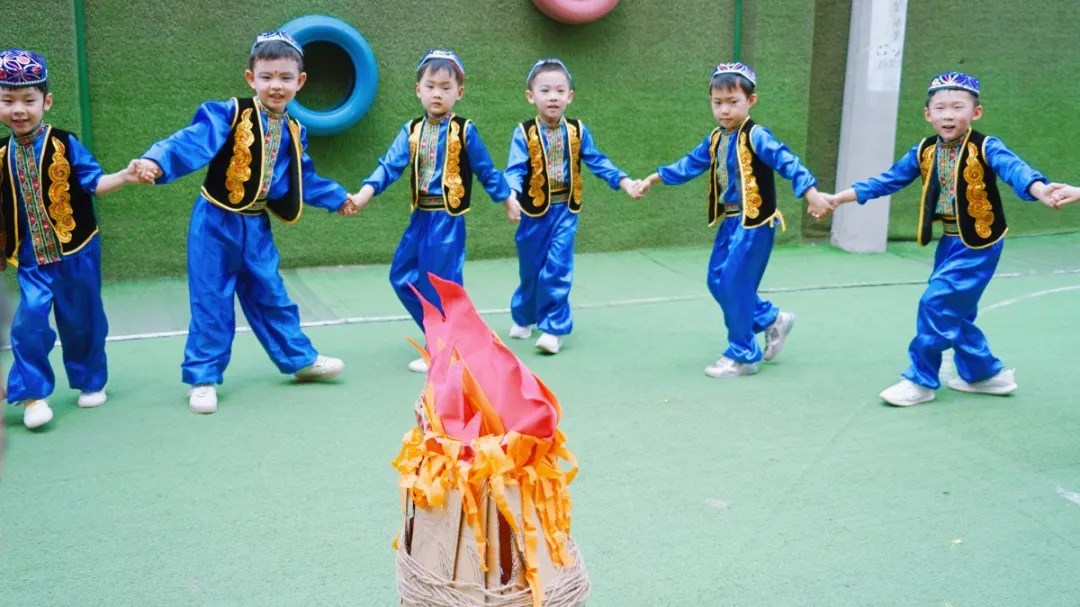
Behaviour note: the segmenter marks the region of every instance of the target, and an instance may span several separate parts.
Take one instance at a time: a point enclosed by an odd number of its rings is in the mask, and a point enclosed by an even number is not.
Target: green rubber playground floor
[[[823,245],[776,249],[762,288],[766,295],[798,318],[784,353],[753,377],[715,381],[702,373],[724,348],[723,317],[704,287],[706,249],[650,250],[578,257],[574,290],[575,330],[556,357],[542,357],[526,341],[507,342],[559,396],[566,414],[561,425],[582,468],[573,486],[573,536],[582,548],[593,586],[590,607],[751,605],[1007,606],[1080,604],[1080,415],[1076,365],[1080,343],[1080,234],[1009,239],[998,276],[984,295],[980,323],[997,355],[1016,372],[1020,390],[1008,398],[941,391],[935,403],[904,409],[885,406],[875,396],[904,369],[918,299],[930,269],[933,250],[899,243],[882,255],[850,255]],[[403,337],[419,335],[390,291],[385,265],[289,271],[285,277],[320,352],[343,358],[348,368],[336,384],[298,385],[277,373],[249,331],[238,332],[217,415],[189,414],[179,369],[188,318],[184,280],[108,284],[104,294],[111,325],[109,403],[97,410],[78,410],[67,384],[50,399],[57,417],[44,433],[24,430],[19,409],[6,408],[7,445],[0,491],[0,606],[313,605],[391,606],[396,603],[392,540],[401,521],[396,475],[389,465],[413,420],[412,405],[424,380],[405,369],[414,352]],[[493,327],[503,335],[510,322],[506,307],[517,277],[515,260],[468,262],[465,284]]]

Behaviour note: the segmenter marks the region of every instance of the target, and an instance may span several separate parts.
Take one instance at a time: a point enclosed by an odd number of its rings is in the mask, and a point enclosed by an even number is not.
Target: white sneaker
[[[204,414],[210,414],[216,412],[217,408],[217,400],[216,387],[211,384],[200,384],[192,386],[189,392],[189,410],[195,413]]]
[[[792,313],[784,312],[780,312],[774,322],[765,332],[766,344],[764,351],[763,358],[766,361],[770,361],[777,357],[783,349],[786,341],[787,336],[793,328],[796,316]]]
[[[542,333],[535,344],[536,348],[544,352],[551,354],[556,354],[561,350],[562,338],[553,334]]]
[[[931,389],[915,383],[905,378],[881,392],[878,396],[887,403],[891,405],[905,407],[932,401],[936,398],[935,391]]]
[[[996,375],[988,379],[972,383],[967,382],[961,378],[957,377],[949,381],[948,385],[951,389],[963,392],[988,394],[995,395],[1008,395],[1015,391],[1018,387],[1015,378],[1014,370],[1010,369],[1004,369]]]
[[[23,419],[24,426],[29,429],[35,429],[45,425],[53,419],[53,412],[45,399],[36,399],[23,401],[24,412]]]
[[[77,403],[80,408],[93,408],[101,406],[106,402],[107,398],[106,390],[104,389],[97,391],[82,391],[78,397]]]
[[[515,339],[529,339],[532,334],[532,325],[520,326],[513,322],[509,332],[509,337]]]
[[[758,373],[758,367],[757,363],[741,363],[727,357],[722,357],[714,363],[705,368],[705,374],[714,378],[726,378],[750,375]]]
[[[428,371],[428,363],[423,358],[419,358],[409,362],[408,367],[409,371],[416,373],[426,374]]]
[[[322,355],[317,355],[316,360],[311,364],[301,369],[294,373],[296,380],[302,382],[316,381],[329,379],[335,377],[341,373],[345,366],[342,360],[335,358]]]

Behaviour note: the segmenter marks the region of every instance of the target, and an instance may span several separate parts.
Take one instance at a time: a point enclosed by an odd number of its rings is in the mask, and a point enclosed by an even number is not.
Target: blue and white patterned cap
[[[253,53],[258,45],[266,42],[277,41],[283,42],[294,48],[302,57],[304,53],[301,46],[288,32],[280,31],[267,32],[259,34],[256,39],[249,53]]]
[[[534,63],[529,72],[526,79],[526,87],[541,68],[547,65],[557,65],[564,71],[572,83],[572,77],[569,70],[563,61],[555,57],[549,57],[540,59]]]
[[[425,63],[435,59],[445,59],[450,61],[456,66],[459,76],[464,80],[465,71],[462,63],[457,54],[452,51],[444,49],[430,49],[424,55],[417,65],[416,72],[420,73]]]
[[[736,74],[745,78],[753,85],[756,86],[756,74],[750,67],[740,62],[735,62],[731,63],[723,63],[716,66],[710,78],[726,73]]]
[[[953,71],[941,73],[932,79],[928,88],[928,94],[941,90],[950,89],[959,89],[967,91],[977,96],[980,94],[980,85],[979,80],[967,74]]]
[[[23,49],[15,48],[0,51],[0,86],[13,87],[21,87],[41,84],[47,82],[47,67],[45,59],[34,52]]]

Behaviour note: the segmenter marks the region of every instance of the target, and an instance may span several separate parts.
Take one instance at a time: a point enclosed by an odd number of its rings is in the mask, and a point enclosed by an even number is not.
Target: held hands
[[[805,198],[808,204],[808,213],[816,220],[820,220],[829,214],[836,207],[837,203],[835,196],[821,193],[814,188],[810,188],[805,194]]]
[[[342,216],[351,216],[361,211],[370,201],[374,195],[374,190],[370,185],[365,185],[357,193],[347,195],[345,203],[339,208],[338,213]]]
[[[647,180],[633,180],[629,178],[623,178],[620,182],[620,189],[626,192],[628,196],[635,200],[639,200],[647,194],[650,185]]]
[[[157,163],[151,160],[140,158],[131,161],[125,171],[125,178],[127,178],[129,173],[135,177],[129,182],[134,183],[154,184],[158,178],[162,176],[163,172]]]
[[[1054,195],[1056,190],[1065,187],[1064,184],[1048,184],[1040,182],[1035,182],[1028,188],[1028,193],[1047,206],[1056,210],[1059,206]]]
[[[506,216],[509,222],[515,224],[521,222],[521,207],[517,199],[516,193],[512,190],[511,191],[510,196],[503,202],[505,209]]]
[[[1060,209],[1063,206],[1080,200],[1080,186],[1072,186],[1061,183],[1051,183],[1046,188],[1046,194],[1051,200],[1050,206],[1056,209]]]

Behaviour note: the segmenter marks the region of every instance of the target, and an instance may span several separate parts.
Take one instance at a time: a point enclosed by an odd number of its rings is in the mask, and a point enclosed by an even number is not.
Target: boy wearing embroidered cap
[[[760,298],[757,292],[773,247],[776,221],[784,222],[775,197],[774,172],[791,181],[795,197],[806,197],[811,209],[827,208],[827,203],[816,189],[817,180],[794,154],[766,128],[751,121],[749,111],[756,103],[756,75],[750,67],[740,63],[728,63],[716,66],[710,79],[710,102],[713,115],[719,125],[695,149],[675,163],[662,167],[642,182],[643,191],[654,184],[678,185],[708,171],[708,225],[720,224],[709,265],[707,281],[710,292],[723,311],[728,344],[721,357],[704,370],[709,377],[726,378],[755,374],[760,360],[770,361],[779,355],[794,324],[795,316]],[[755,338],[758,333],[765,333],[765,349],[761,348]]]
[[[571,332],[573,324],[568,297],[572,282],[574,243],[582,201],[581,162],[613,189],[622,189],[629,194],[634,182],[598,149],[589,130],[581,120],[564,117],[564,112],[574,97],[573,80],[565,64],[557,57],[537,60],[527,75],[525,96],[529,103],[536,106],[537,116],[522,123],[514,130],[505,174],[510,187],[518,198],[523,214],[515,236],[518,255],[520,284],[511,298],[512,325],[508,336],[524,340],[531,337],[533,324],[542,332],[535,347],[549,354],[559,353],[564,336]]]
[[[217,390],[230,357],[235,328],[234,295],[238,300],[253,332],[278,369],[300,381],[324,380],[338,375],[345,367],[341,360],[319,354],[301,328],[298,308],[290,299],[278,270],[279,254],[273,240],[269,213],[289,224],[299,220],[305,203],[331,211],[341,211],[347,204],[347,193],[341,185],[318,175],[308,154],[306,129],[286,114],[286,107],[306,81],[302,47],[285,32],[260,33],[250,52],[246,79],[256,96],[206,102],[198,109],[190,125],[154,145],[137,161],[146,180],[167,183],[209,165],[189,226],[187,254],[191,322],[182,365],[182,381],[190,385],[189,408],[198,414],[217,411]]]
[[[0,267],[9,262],[16,266],[21,297],[11,325],[11,344],[14,361],[7,379],[7,401],[24,405],[24,426],[35,429],[49,422],[54,415],[46,399],[55,388],[55,378],[48,358],[57,336],[50,327],[48,312],[53,311],[63,350],[64,367],[71,387],[80,390],[79,407],[98,407],[106,401],[107,364],[105,346],[108,326],[101,299],[100,244],[92,196],[102,196],[138,180],[134,167],[106,176],[93,156],[79,142],[75,135],[43,123],[43,116],[53,104],[44,57],[23,49],[0,50],[0,121],[12,130],[9,140],[0,143],[0,245],[3,249]]]
[[[465,214],[469,209],[474,174],[492,200],[504,204],[507,217],[512,223],[520,220],[520,208],[502,173],[496,169],[475,125],[451,110],[464,93],[464,68],[460,59],[452,50],[434,49],[424,54],[416,69],[416,94],[424,109],[424,115],[407,122],[353,199],[357,211],[399,178],[409,167],[412,210],[408,225],[395,252],[390,269],[390,282],[398,297],[418,326],[423,330],[423,311],[420,301],[409,286],[414,286],[424,298],[438,305],[439,299],[428,278],[428,272],[461,285],[465,258]],[[421,358],[409,362],[411,372],[426,373],[428,364]]]
[[[948,382],[949,387],[959,391],[1003,395],[1012,393],[1017,388],[1014,373],[992,354],[985,336],[974,324],[981,296],[994,273],[1002,253],[1007,227],[997,179],[1006,182],[1022,200],[1039,200],[1051,207],[1055,205],[1044,177],[1007,148],[999,139],[974,131],[970,124],[982,116],[979,81],[970,75],[949,71],[932,78],[923,115],[937,134],[918,143],[886,172],[868,179],[830,197],[830,206],[856,201],[860,204],[897,191],[921,176],[923,182],[917,237],[920,246],[932,240],[932,224],[941,221],[944,233],[936,248],[934,267],[917,311],[917,333],[909,346],[910,363],[900,382],[880,392],[880,398],[892,406],[908,406],[933,401],[939,384],[939,371],[944,350],[952,348],[959,377]]]

